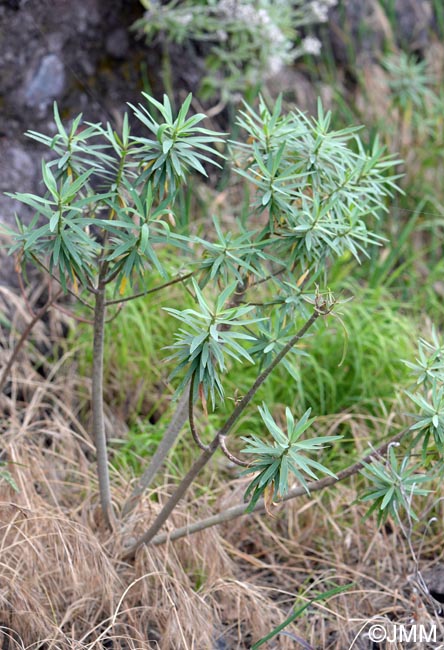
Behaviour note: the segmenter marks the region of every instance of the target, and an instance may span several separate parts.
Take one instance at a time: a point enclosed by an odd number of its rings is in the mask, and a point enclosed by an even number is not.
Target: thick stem
[[[174,541],[192,534],[225,522],[230,521],[246,514],[247,504],[241,504],[227,509],[222,512],[197,522],[177,529],[170,533],[162,533],[152,538],[149,545],[160,545],[168,541]],[[329,476],[319,480],[308,483],[307,486],[310,494],[336,484],[355,474],[362,468],[364,463],[369,463],[386,452],[389,446],[398,441],[411,430],[407,429],[401,432],[372,452],[360,461],[351,465],[338,473],[336,478]],[[301,485],[290,490],[278,503],[284,502],[300,496],[307,495],[307,490]],[[263,499],[260,499],[252,512],[257,513],[266,511],[266,506]]]
[[[188,418],[187,407],[189,396],[189,388],[187,388],[181,396],[177,403],[175,411],[153,457],[149,465],[142,475],[136,487],[124,505],[122,511],[122,517],[126,516],[132,512],[142,494],[148,489],[157,473],[160,469],[168,454],[185,424]]]
[[[124,561],[134,558],[136,552],[141,546],[150,542],[150,541],[167,520],[174,509],[192,484],[202,468],[206,465],[213,455],[219,444],[217,435],[208,447],[200,456],[186,475],[167,502],[151,526],[128,550],[123,557]]]
[[[239,402],[227,420],[208,447],[194,463],[171,496],[150,527],[124,554],[123,559],[132,559],[139,547],[150,542],[169,517],[175,507],[183,497],[202,469],[209,461],[219,446],[220,438],[227,434],[253,398],[257,391],[261,387],[272,371],[303,336],[320,315],[325,315],[329,311],[316,308],[314,312],[297,334],[292,337],[270,364],[257,378],[253,385],[244,397]]]
[[[95,297],[94,320],[93,357],[92,382],[92,407],[93,435],[96,451],[101,506],[107,526],[112,529],[114,516],[112,508],[108,464],[108,460],[103,407],[103,369],[105,316],[106,312],[105,301],[105,286],[99,282],[98,292]]]

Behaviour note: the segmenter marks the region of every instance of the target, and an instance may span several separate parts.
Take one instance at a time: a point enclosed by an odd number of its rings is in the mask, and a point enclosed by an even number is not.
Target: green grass
[[[307,342],[308,356],[299,360],[299,378],[294,402],[301,410],[311,406],[315,413],[328,414],[356,408],[373,413],[377,411],[376,404],[382,401],[388,404],[394,399],[399,388],[405,383],[406,373],[400,359],[411,356],[414,349],[416,329],[410,317],[400,313],[400,305],[388,293],[381,290],[357,290],[355,299],[342,307],[342,324],[333,318]]]

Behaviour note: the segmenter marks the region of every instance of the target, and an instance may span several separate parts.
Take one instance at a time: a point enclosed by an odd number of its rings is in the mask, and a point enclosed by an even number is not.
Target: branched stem
[[[256,393],[274,369],[321,315],[327,315],[330,310],[324,302],[321,306],[317,305],[313,313],[303,326],[280,351],[266,369],[259,375],[250,389],[238,403],[229,417],[207,448],[194,463],[168,500],[151,526],[126,552],[123,557],[126,560],[132,559],[137,551],[141,546],[150,542],[167,520],[176,506],[183,497],[202,469],[209,461],[219,446],[221,437],[227,435],[237,420],[251,401]]]
[[[251,463],[247,461],[243,461],[232,454],[228,449],[226,445],[226,436],[219,436],[219,441],[220,449],[229,460],[235,464],[244,467],[248,467]]]
[[[190,386],[188,386],[178,401],[176,407],[175,411],[152,459],[148,467],[142,475],[136,487],[124,505],[122,511],[122,517],[125,517],[132,512],[144,492],[148,489],[185,424],[189,415]],[[229,307],[235,307],[240,303],[247,287],[246,283],[243,281],[238,284],[238,289],[229,304]],[[229,329],[229,325],[224,325],[222,329]],[[188,276],[182,276],[183,281]]]
[[[88,319],[76,314],[71,310],[61,306],[62,305],[54,304],[54,308],[76,321],[93,326],[95,321]],[[115,320],[122,310],[121,306],[116,309],[115,313],[111,315],[108,319],[105,320],[105,325],[110,323]]]
[[[207,518],[177,529],[170,533],[162,533],[152,538],[149,545],[161,545],[168,541],[174,541],[222,523],[230,521],[246,514],[247,504],[241,504],[227,509],[222,512]],[[332,486],[350,477],[360,471],[365,463],[369,463],[384,454],[387,450],[389,445],[400,440],[411,430],[405,429],[373,451],[360,461],[353,464],[338,473],[336,477],[326,477],[319,480],[308,483],[307,488],[310,494],[322,490],[327,487]],[[290,490],[278,503],[281,503],[307,494],[307,490],[301,485]],[[266,507],[263,499],[260,499],[252,512],[258,513],[266,511]]]
[[[54,305],[54,308],[58,311],[78,322],[90,325],[94,325],[94,321],[81,316],[76,314],[71,310],[67,308],[60,305]]]
[[[118,304],[126,302],[131,301],[140,297],[143,297],[156,292],[173,285],[186,280],[193,276],[195,272],[190,272],[182,276],[179,276],[170,281],[163,284],[136,294],[129,296],[123,298],[110,300],[106,302],[106,305],[109,306],[114,304]]]

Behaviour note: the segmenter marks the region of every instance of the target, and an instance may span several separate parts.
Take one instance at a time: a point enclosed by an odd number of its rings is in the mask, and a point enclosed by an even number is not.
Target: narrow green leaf
[[[49,230],[52,232],[54,232],[59,222],[60,216],[58,212],[55,212],[52,216],[49,223]]]

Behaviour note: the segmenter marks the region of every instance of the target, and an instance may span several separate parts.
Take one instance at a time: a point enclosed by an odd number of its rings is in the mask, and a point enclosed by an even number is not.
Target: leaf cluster
[[[200,172],[203,176],[207,176],[203,163],[217,164],[214,157],[224,157],[211,144],[224,142],[220,135],[198,125],[207,117],[201,113],[187,117],[193,96],[189,95],[174,118],[170,101],[165,94],[162,104],[146,93],[142,93],[148,103],[157,110],[162,118],[162,122],[158,122],[153,116],[148,106],[140,104],[136,107],[129,104],[138,120],[151,132],[155,139],[150,139],[139,138],[142,147],[134,155],[141,163],[144,170],[139,179],[142,183],[151,178],[155,187],[159,187],[161,195],[165,192],[174,195],[178,187],[185,182],[187,175],[191,169]],[[147,149],[142,146],[146,142]]]
[[[418,342],[418,356],[415,363],[404,359],[403,363],[410,369],[412,374],[416,377],[416,385],[422,385],[426,388],[430,387],[434,380],[443,381],[444,375],[444,347],[439,340],[436,328],[432,328],[432,340],[430,343],[421,337]]]
[[[437,331],[433,329],[431,343],[421,338],[418,343],[418,357],[415,362],[403,361],[411,370],[416,379],[415,392],[406,391],[407,395],[419,409],[419,413],[413,416],[417,421],[411,426],[411,430],[419,433],[412,442],[412,447],[421,441],[423,460],[426,463],[430,442],[433,441],[434,446],[440,457],[444,458],[444,347],[438,338]]]
[[[424,496],[430,491],[419,486],[431,480],[430,476],[417,473],[418,465],[410,465],[410,459],[408,455],[404,456],[400,463],[397,458],[395,452],[395,445],[391,445],[386,461],[375,461],[371,464],[363,463],[364,467],[361,473],[372,485],[360,499],[365,502],[371,501],[373,502],[366,514],[366,518],[377,509],[378,515],[378,524],[384,523],[389,515],[399,522],[401,508],[407,512],[411,518],[417,520],[417,516],[412,509],[411,501],[414,496]]]
[[[397,161],[387,154],[376,138],[371,150],[366,150],[357,133],[358,128],[352,127],[337,131],[331,130],[331,113],[325,113],[319,100],[317,117],[308,117],[298,110],[283,114],[280,99],[271,112],[262,100],[258,112],[247,106],[240,113],[238,124],[246,133],[246,142],[231,144],[237,172],[255,188],[255,210],[268,216],[267,235],[280,256],[291,262],[301,259],[306,266],[322,267],[329,256],[341,257],[348,250],[358,261],[366,252],[366,246],[381,243],[380,239],[368,227],[369,218],[377,217],[387,210],[386,202],[396,189],[396,176],[389,171]]]
[[[14,241],[10,253],[20,253],[23,260],[30,260],[48,269],[51,274],[57,269],[59,279],[65,291],[69,283],[87,290],[95,287],[103,261],[106,265],[100,281],[106,284],[119,278],[115,286],[122,288],[137,277],[142,281],[147,270],[154,268],[165,277],[166,273],[154,250],[160,245],[175,245],[183,249],[183,242],[171,235],[170,225],[175,223],[174,213],[177,191],[187,180],[192,170],[207,175],[203,164],[217,164],[214,157],[222,157],[209,143],[223,142],[217,133],[199,126],[205,115],[199,114],[187,117],[191,102],[191,94],[185,101],[175,119],[167,96],[162,104],[146,94],[147,106],[132,107],[134,116],[149,130],[147,136],[132,136],[127,114],[123,118],[121,131],[117,133],[110,125],[83,123],[80,114],[68,129],[62,124],[57,106],[53,106],[57,133],[52,137],[30,131],[27,135],[50,147],[55,156],[50,162],[42,161],[42,175],[45,191],[43,196],[26,193],[9,195],[36,211],[28,227],[18,221],[18,233],[11,231]],[[158,110],[162,119],[157,120],[149,113],[151,106]]]
[[[178,390],[182,390],[190,381],[195,399],[201,386],[205,399],[210,395],[214,407],[216,394],[223,400],[224,394],[221,376],[226,370],[226,357],[230,357],[238,361],[242,359],[254,364],[253,358],[239,342],[255,340],[250,334],[237,330],[236,327],[258,322],[258,317],[245,319],[244,316],[252,312],[254,306],[226,307],[237,287],[236,283],[228,285],[216,300],[214,306],[210,306],[204,297],[196,281],[192,279],[193,288],[200,310],[188,309],[180,311],[172,308],[164,309],[169,313],[186,325],[188,329],[180,329],[176,336],[176,343],[169,347],[174,351],[172,356],[178,363],[172,377],[187,369]]]
[[[286,431],[277,425],[265,403],[261,407],[257,407],[267,430],[271,434],[273,441],[269,443],[254,435],[250,438],[245,437],[241,438],[249,444],[241,451],[253,455],[254,459],[250,467],[244,473],[257,473],[245,492],[245,498],[251,498],[247,511],[252,511],[259,498],[268,492],[271,499],[285,496],[289,488],[289,481],[292,474],[309,493],[305,475],[316,480],[318,477],[314,470],[335,477],[328,468],[308,455],[313,453],[317,454],[327,445],[343,436],[320,436],[301,440],[303,434],[310,428],[316,418],[310,418],[311,409],[307,410],[299,420],[295,420],[289,408],[286,408]]]
[[[428,70],[426,61],[421,61],[401,50],[399,53],[389,55],[383,60],[383,64],[389,75],[389,86],[391,93],[392,103],[396,106],[403,110],[414,108],[421,114],[434,99],[433,93],[431,89],[434,79]]]
[[[412,465],[410,458],[413,450],[420,443],[422,447],[422,467],[427,468],[430,464],[429,452],[433,441],[433,451],[439,455],[441,460],[444,456],[444,385],[443,348],[435,329],[432,330],[432,343],[421,338],[418,343],[418,357],[415,362],[404,361],[416,379],[415,392],[405,391],[407,395],[420,411],[412,415],[416,421],[409,430],[416,433],[401,461],[395,455],[395,443],[390,446],[386,461],[376,461],[371,464],[364,464],[365,469],[361,472],[372,485],[361,500],[373,502],[366,516],[377,510],[379,523],[384,522],[389,515],[400,521],[400,508],[405,510],[412,519],[417,519],[412,507],[412,497],[426,495],[428,491],[418,486],[432,479],[432,471],[425,474],[418,474],[419,464]]]
[[[415,439],[415,443],[422,439],[423,447],[423,456],[425,460],[430,440],[431,437],[435,446],[441,457],[444,457],[444,385],[435,380],[428,395],[406,393],[411,399],[420,409],[420,414],[415,416],[417,422],[410,427],[412,431],[419,430],[419,436]]]

